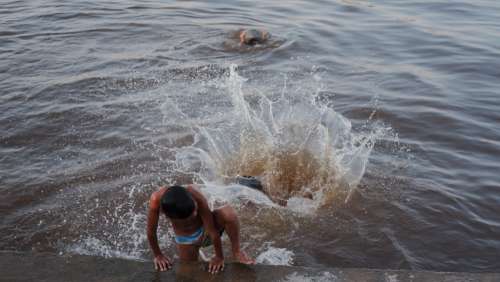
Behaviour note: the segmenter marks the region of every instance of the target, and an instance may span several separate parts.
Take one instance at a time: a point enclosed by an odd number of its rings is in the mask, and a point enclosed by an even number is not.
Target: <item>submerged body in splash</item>
[[[271,194],[265,193],[271,189],[267,188],[264,188],[262,182],[259,178],[259,177],[244,175],[246,176],[241,176],[237,175],[235,179],[235,182],[239,184],[259,191],[267,195],[273,202],[285,207],[286,207],[288,203],[288,199],[278,197]],[[304,198],[308,199],[313,200],[313,194],[309,191],[305,191],[300,195]]]

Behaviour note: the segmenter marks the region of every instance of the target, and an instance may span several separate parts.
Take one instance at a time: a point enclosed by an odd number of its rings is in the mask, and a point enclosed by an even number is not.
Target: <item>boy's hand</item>
[[[158,270],[163,271],[169,270],[172,266],[172,263],[170,259],[162,254],[155,256],[154,261],[155,268],[158,272]]]
[[[208,273],[215,274],[224,269],[224,259],[217,256],[213,256],[209,263]]]

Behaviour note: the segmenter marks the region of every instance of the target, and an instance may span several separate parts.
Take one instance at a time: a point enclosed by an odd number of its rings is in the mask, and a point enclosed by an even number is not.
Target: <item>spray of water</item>
[[[247,80],[238,74],[236,65],[231,65],[228,75],[216,82],[217,90],[225,95],[217,97],[225,107],[196,119],[177,120],[182,124],[188,124],[193,130],[195,138],[194,144],[176,149],[176,160],[179,171],[186,172],[196,172],[198,177],[205,183],[226,183],[238,175],[250,175],[259,177],[263,181],[264,191],[274,202],[289,206],[312,204],[316,207],[328,204],[336,197],[342,196],[346,201],[364,174],[369,155],[377,138],[383,133],[375,127],[365,132],[353,132],[350,121],[326,105],[320,103],[315,93],[288,91],[286,82],[278,94],[265,86],[259,89],[251,91],[245,90]]]

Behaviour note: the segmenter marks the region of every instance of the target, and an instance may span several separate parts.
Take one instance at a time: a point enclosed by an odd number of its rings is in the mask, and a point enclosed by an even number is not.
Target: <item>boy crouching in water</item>
[[[157,234],[158,221],[161,210],[170,220],[175,234],[175,239],[180,261],[198,261],[199,247],[204,247],[213,244],[215,253],[209,263],[208,272],[215,274],[224,269],[224,261],[221,240],[221,235],[225,231],[230,239],[234,258],[238,262],[246,264],[254,264],[254,260],[248,257],[240,248],[239,223],[235,210],[227,205],[213,211],[210,210],[206,198],[195,188],[190,185],[186,188],[180,186],[164,187],[153,193],[150,198],[147,226],[147,235],[150,246],[154,254],[154,265],[157,270],[164,271],[172,268],[172,260],[168,257],[163,255],[158,245]]]

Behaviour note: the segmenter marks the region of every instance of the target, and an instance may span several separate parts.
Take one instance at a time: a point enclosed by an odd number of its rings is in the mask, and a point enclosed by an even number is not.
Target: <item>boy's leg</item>
[[[234,258],[240,262],[245,263],[255,263],[252,259],[248,258],[246,254],[240,250],[240,227],[238,218],[235,210],[231,206],[227,205],[213,211],[214,219],[217,230],[225,230],[231,242],[232,252]]]
[[[195,245],[181,244],[177,244],[177,248],[180,261],[185,261],[183,262],[190,261],[196,261],[198,260],[199,246]]]

